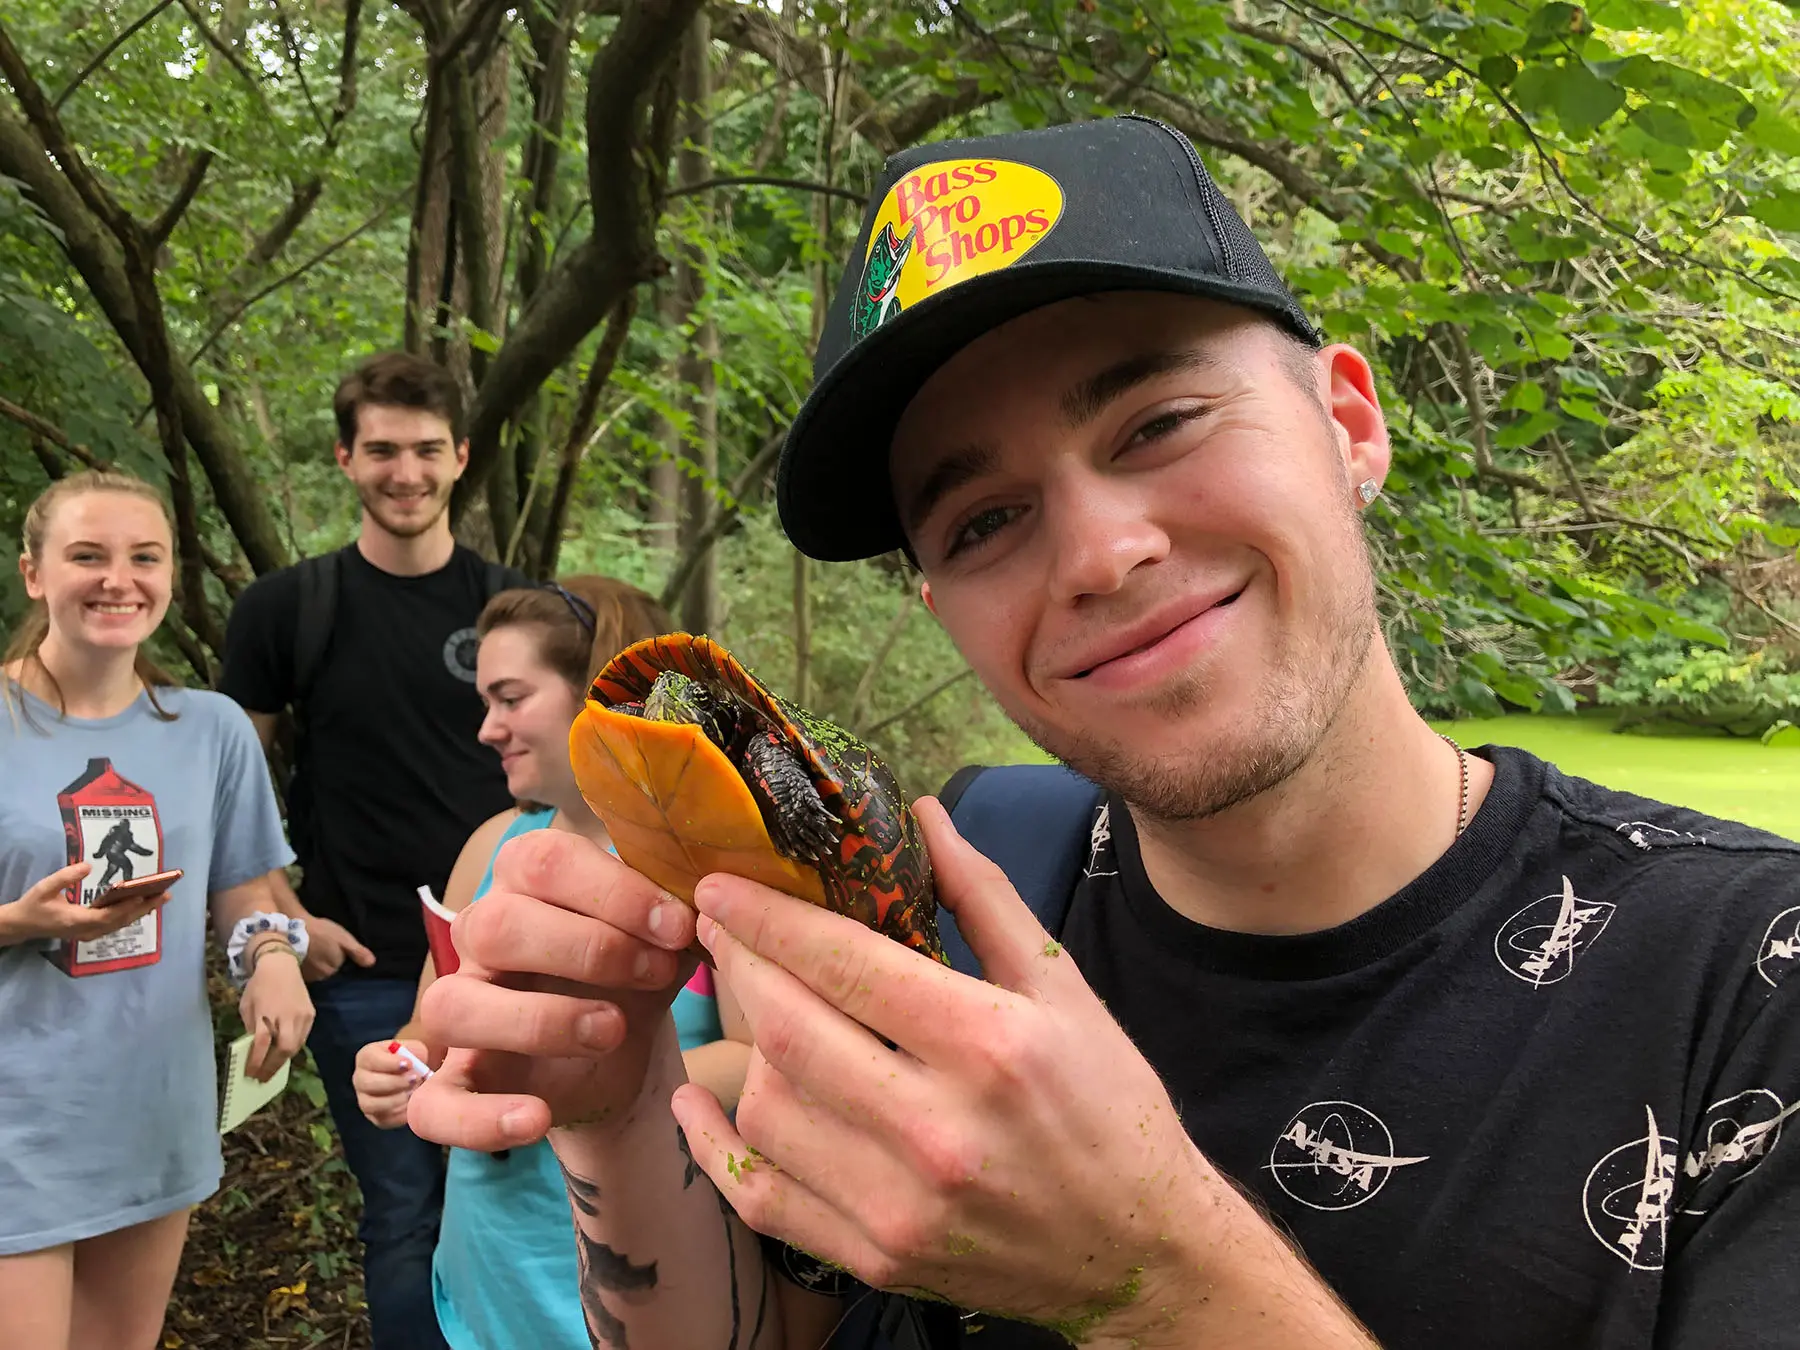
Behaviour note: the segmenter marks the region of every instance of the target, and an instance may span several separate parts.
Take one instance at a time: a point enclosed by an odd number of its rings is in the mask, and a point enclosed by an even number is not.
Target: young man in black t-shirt
[[[356,1050],[393,1032],[411,1017],[426,946],[417,888],[427,884],[440,896],[459,851],[473,829],[511,803],[496,755],[475,738],[484,712],[474,684],[475,622],[496,583],[529,584],[517,573],[502,575],[451,537],[449,497],[467,462],[456,384],[447,370],[397,352],[372,358],[346,377],[336,394],[337,462],[358,493],[362,515],[358,540],[335,555],[264,576],[244,592],[232,611],[221,688],[247,709],[268,747],[283,709],[292,707],[299,729],[289,800],[290,831],[304,874],[296,907],[329,935],[313,992],[318,1016],[309,1042],[364,1202],[365,1279],[375,1350],[442,1347],[432,1304],[431,1265],[442,1202],[442,1150],[409,1132],[378,1130],[358,1110],[351,1081]],[[321,585],[332,591],[328,609],[302,600]],[[314,673],[300,674],[309,641],[319,653]],[[329,616],[329,633],[302,635],[323,613]]]
[[[989,690],[1039,743],[1106,790],[1071,841],[1044,838],[1046,814],[1021,811],[1006,843],[1085,843],[1086,863],[1054,938],[929,799],[918,806],[939,889],[987,982],[946,969],[850,921],[735,877],[701,882],[698,919],[619,861],[567,837],[516,842],[459,935],[466,973],[436,983],[424,1007],[432,1038],[461,1047],[411,1101],[420,1133],[461,1147],[496,1148],[550,1134],[571,1185],[585,1302],[597,1344],[653,1350],[722,1345],[890,1350],[1233,1347],[1731,1347],[1791,1345],[1800,1249],[1800,845],[1572,779],[1518,750],[1461,751],[1416,716],[1381,638],[1359,513],[1376,503],[1391,453],[1368,362],[1319,338],[1182,136],[1152,121],[1124,118],[912,149],[890,159],[821,343],[816,385],[785,445],[777,496],[789,537],[821,560],[909,549],[934,612]],[[758,1047],[735,1119],[684,1079],[665,1012],[696,934],[739,994]]]

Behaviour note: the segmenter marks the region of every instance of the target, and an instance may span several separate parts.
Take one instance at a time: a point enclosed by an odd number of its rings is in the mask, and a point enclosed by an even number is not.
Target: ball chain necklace
[[[1460,837],[1467,827],[1469,815],[1469,792],[1470,784],[1467,752],[1455,741],[1447,735],[1439,733],[1441,739],[1457,753],[1460,777],[1459,807],[1456,837]]]

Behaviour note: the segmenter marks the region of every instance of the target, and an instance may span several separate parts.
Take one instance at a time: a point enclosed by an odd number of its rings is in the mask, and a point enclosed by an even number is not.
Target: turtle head
[[[673,671],[664,671],[658,674],[644,700],[642,716],[649,720],[695,725],[701,728],[713,743],[723,749],[728,748],[736,720],[731,702],[692,678]]]

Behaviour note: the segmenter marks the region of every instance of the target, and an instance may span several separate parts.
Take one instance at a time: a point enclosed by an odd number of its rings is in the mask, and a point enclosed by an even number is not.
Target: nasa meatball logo
[[[1587,1225],[1597,1240],[1634,1270],[1658,1271],[1663,1268],[1667,1230],[1675,1191],[1680,1154],[1678,1140],[1661,1132],[1652,1107],[1645,1105],[1646,1134],[1608,1152],[1592,1168],[1584,1185],[1583,1206]]]
[[[454,631],[445,641],[442,652],[443,660],[447,670],[459,680],[472,684],[476,681],[476,658],[479,642],[477,631],[473,626]]]
[[[1496,932],[1494,951],[1501,965],[1516,978],[1537,988],[1562,981],[1572,973],[1577,960],[1604,932],[1615,908],[1612,903],[1586,900],[1576,895],[1571,880],[1564,876],[1560,893],[1543,896],[1513,914]]]
[[[1054,178],[1031,165],[991,158],[938,161],[924,165],[905,175],[890,189],[870,227],[868,250],[849,318],[853,339],[860,341],[903,310],[968,279],[1004,268],[1019,260],[1046,237],[1063,213],[1063,192]]]
[[[1710,1105],[1696,1132],[1696,1146],[1681,1155],[1681,1179],[1685,1195],[1680,1207],[1682,1213],[1697,1215],[1707,1212],[1723,1192],[1751,1175],[1780,1140],[1783,1124],[1800,1109],[1800,1103],[1785,1106],[1779,1096],[1770,1089],[1760,1088],[1745,1091]]]
[[[1381,1192],[1394,1169],[1428,1161],[1428,1156],[1398,1156],[1391,1131],[1378,1115],[1359,1105],[1345,1101],[1326,1101],[1308,1105],[1296,1115],[1278,1138],[1267,1165],[1281,1189],[1300,1203],[1317,1210],[1355,1209]]]

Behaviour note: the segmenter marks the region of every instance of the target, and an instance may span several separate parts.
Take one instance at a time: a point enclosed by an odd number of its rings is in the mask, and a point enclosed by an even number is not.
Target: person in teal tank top
[[[593,674],[625,645],[675,628],[667,613],[643,592],[607,578],[582,576],[549,587],[503,591],[489,603],[478,622],[477,684],[487,708],[480,739],[498,751],[511,791],[522,805],[485,822],[467,841],[446,886],[445,906],[454,911],[480,901],[491,885],[494,857],[510,839],[540,829],[565,829],[611,846],[576,787],[567,751],[567,733]],[[441,1330],[452,1350],[588,1350],[592,1343],[580,1305],[575,1239],[565,1184],[549,1143],[542,1142],[496,1154],[451,1149],[443,1214],[433,1266],[434,1302]],[[730,1109],[741,1092],[749,1054],[749,1033],[729,996],[703,964],[670,1010],[691,1079],[709,1086]],[[427,1063],[443,1056],[420,1036],[415,1020],[359,1052],[355,1077],[359,1103],[372,1122],[391,1129],[405,1126],[407,1100],[419,1079],[390,1047],[394,1040]],[[429,959],[419,985],[422,996],[438,973]]]

